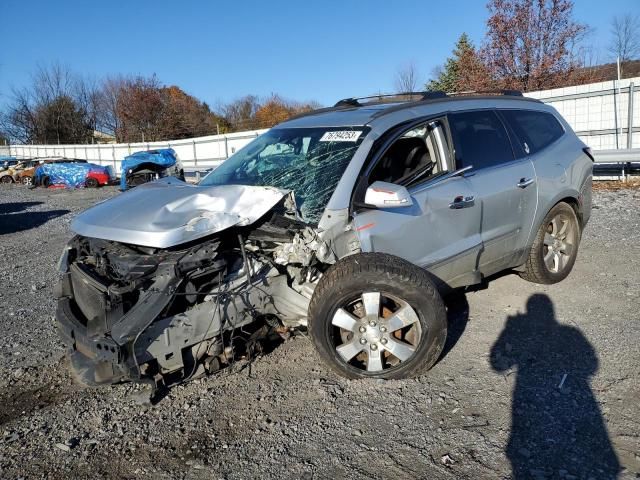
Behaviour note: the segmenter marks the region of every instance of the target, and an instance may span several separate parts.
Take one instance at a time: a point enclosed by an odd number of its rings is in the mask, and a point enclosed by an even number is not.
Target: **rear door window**
[[[528,154],[534,154],[545,148],[558,139],[564,134],[564,129],[557,119],[552,114],[544,112],[523,110],[500,110],[506,121],[516,133],[523,149]]]
[[[514,160],[514,155],[508,135],[501,121],[494,111],[488,110],[454,113],[450,114],[449,122],[454,143],[457,169],[471,166],[475,169],[487,168]]]

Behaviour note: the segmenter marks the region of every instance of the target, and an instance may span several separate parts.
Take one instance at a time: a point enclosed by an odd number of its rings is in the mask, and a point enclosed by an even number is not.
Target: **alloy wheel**
[[[413,357],[422,337],[421,325],[416,311],[405,301],[399,298],[379,292],[364,292],[357,298],[353,299],[335,311],[331,323],[336,330],[336,352],[343,361],[368,373],[376,373],[393,368]]]
[[[547,227],[544,237],[543,259],[546,267],[551,273],[559,273],[563,271],[569,262],[576,246],[577,238],[577,230],[576,226],[570,217],[564,213],[560,213],[552,218]]]

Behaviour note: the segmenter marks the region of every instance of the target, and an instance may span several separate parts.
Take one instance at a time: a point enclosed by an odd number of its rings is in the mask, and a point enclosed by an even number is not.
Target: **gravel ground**
[[[16,185],[0,187],[0,403],[0,478],[417,478],[443,479],[464,478],[640,478],[640,316],[638,309],[640,274],[640,190],[596,191],[592,221],[586,229],[575,269],[566,281],[552,287],[530,284],[511,274],[491,280],[487,288],[448,297],[450,332],[444,356],[426,377],[403,381],[349,381],[334,375],[323,365],[303,332],[249,364],[239,364],[216,375],[175,388],[154,408],[140,404],[140,388],[129,384],[90,389],[75,384],[68,372],[63,350],[55,335],[53,290],[56,280],[55,264],[69,235],[69,223],[73,215],[92,204],[117,194],[114,188],[71,191],[29,190]]]

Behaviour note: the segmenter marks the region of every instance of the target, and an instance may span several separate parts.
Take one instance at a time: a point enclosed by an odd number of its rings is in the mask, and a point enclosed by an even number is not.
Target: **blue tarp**
[[[35,184],[40,184],[44,176],[48,177],[51,185],[63,185],[70,188],[80,187],[84,186],[88,173],[92,171],[96,171],[108,174],[110,178],[114,178],[112,167],[88,163],[70,163],[60,162],[56,163],[43,164],[38,167],[35,172]]]
[[[176,153],[172,148],[147,151],[140,151],[124,158],[121,165],[121,190],[127,190],[126,179],[128,171],[144,163],[152,163],[160,166],[166,169],[175,165],[177,161],[176,157]]]

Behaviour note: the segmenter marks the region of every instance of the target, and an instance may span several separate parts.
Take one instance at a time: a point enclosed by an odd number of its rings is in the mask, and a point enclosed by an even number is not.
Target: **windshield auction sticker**
[[[362,131],[348,130],[350,131],[330,131],[323,134],[319,141],[322,142],[356,142],[362,133]]]

